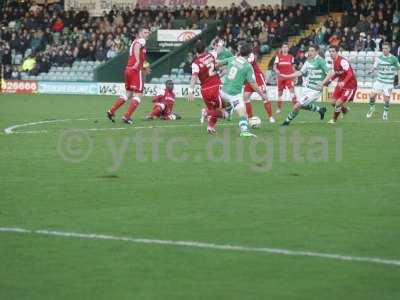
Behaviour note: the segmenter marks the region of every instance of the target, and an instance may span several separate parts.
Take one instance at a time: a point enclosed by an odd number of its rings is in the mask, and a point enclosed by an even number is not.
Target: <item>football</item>
[[[249,119],[249,124],[251,128],[259,128],[261,125],[261,119],[259,117],[255,116],[254,116],[250,118]]]

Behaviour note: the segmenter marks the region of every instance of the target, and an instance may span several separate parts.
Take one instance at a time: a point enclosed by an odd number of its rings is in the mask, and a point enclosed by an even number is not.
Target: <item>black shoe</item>
[[[132,125],[133,124],[133,120],[131,118],[127,118],[124,116],[123,118],[122,116],[122,120],[125,124]]]
[[[114,120],[115,115],[109,110],[107,112],[107,117],[111,122],[115,123],[115,118]]]
[[[321,107],[323,108],[320,108],[319,115],[320,113],[320,120],[324,120],[325,116],[325,114],[327,110],[325,107]]]
[[[175,115],[175,120],[179,120],[183,118],[178,114],[174,112],[173,114]]]
[[[289,126],[290,124],[291,123],[285,120],[281,125],[282,126]]]

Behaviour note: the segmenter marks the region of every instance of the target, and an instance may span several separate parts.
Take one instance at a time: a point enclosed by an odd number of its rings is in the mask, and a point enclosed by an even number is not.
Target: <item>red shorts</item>
[[[263,75],[261,73],[261,76],[256,76],[256,82],[260,90],[264,93],[266,93],[266,83]],[[251,93],[255,92],[249,83],[246,82],[244,88],[244,92],[248,92]]]
[[[354,98],[357,90],[357,87],[353,88],[339,88],[337,85],[332,95],[334,99],[334,100],[344,102],[353,101]]]
[[[125,89],[128,91],[132,91],[136,93],[141,93],[143,92],[144,84],[144,78],[142,70],[136,70],[131,67],[127,67],[126,66],[124,76],[125,74]]]
[[[220,96],[220,87],[221,86],[217,85],[215,86],[202,88],[201,91],[202,97],[204,101],[204,102],[208,109],[222,108],[223,107],[222,100]]]
[[[282,93],[285,88],[289,89],[293,89],[294,88],[294,84],[293,80],[281,79],[283,80],[278,80],[278,91]]]

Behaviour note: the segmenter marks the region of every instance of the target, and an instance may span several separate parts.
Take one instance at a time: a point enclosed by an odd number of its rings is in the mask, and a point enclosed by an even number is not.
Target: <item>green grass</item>
[[[183,120],[174,122],[142,121],[151,106],[147,98],[138,110],[136,125],[123,130],[83,131],[69,131],[75,129],[126,127],[122,123],[110,124],[104,117],[104,110],[113,102],[113,97],[34,95],[0,95],[0,129],[17,124],[47,120],[73,119],[69,121],[16,128],[17,132],[47,130],[41,133],[0,135],[0,227],[15,227],[171,240],[185,240],[256,247],[270,247],[400,260],[399,146],[400,118],[400,106],[392,105],[389,122],[383,122],[379,113],[371,120],[365,119],[367,105],[352,105],[351,114],[334,126],[318,121],[317,115],[303,111],[284,133],[287,141],[287,161],[280,160],[279,153],[281,130],[277,124],[271,126],[265,119],[261,103],[254,102],[256,114],[263,117],[263,127],[254,131],[258,136],[257,153],[273,155],[259,160],[251,153],[253,140],[243,139],[243,160],[237,160],[237,119],[220,127],[217,137],[209,137],[202,126],[173,126],[198,123],[201,102],[189,103],[178,101],[175,110],[183,115]],[[400,267],[363,262],[341,261],[310,257],[138,244],[120,241],[96,240],[0,232],[0,299],[313,299],[400,299]],[[92,149],[86,159],[78,163],[67,161],[60,156],[67,134],[82,135],[71,149],[76,154],[92,142]],[[208,161],[207,146],[222,140],[225,131],[230,158],[225,161]],[[158,125],[175,127],[163,128],[159,160],[151,162],[151,139],[154,129],[135,129]],[[313,150],[321,155],[321,148],[307,144],[315,138],[324,138],[328,146],[327,160],[314,162],[307,158]],[[295,159],[290,138],[297,133],[305,140],[300,152],[302,162]],[[189,157],[183,162],[173,161],[167,157],[167,144],[179,137],[186,142],[173,148],[174,158]],[[141,134],[146,138],[144,146],[144,161],[136,160],[134,140]],[[335,160],[336,130],[342,131],[342,161]],[[113,147],[122,153],[123,163],[117,168],[111,152]],[[261,142],[268,138],[267,145],[273,146],[266,152]],[[282,121],[290,107],[286,103],[286,111],[277,118]],[[215,145],[215,157],[222,153],[221,147]],[[73,121],[82,117],[90,120]]]

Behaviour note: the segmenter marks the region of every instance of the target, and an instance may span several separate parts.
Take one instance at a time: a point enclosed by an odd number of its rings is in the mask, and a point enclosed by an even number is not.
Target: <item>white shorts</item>
[[[311,103],[320,99],[322,95],[322,91],[318,91],[305,87],[302,90],[302,94],[300,98],[300,104],[303,106],[307,105]]]
[[[390,97],[392,93],[393,85],[394,84],[388,84],[381,82],[377,80],[376,80],[373,85],[373,92],[378,94],[382,94],[387,97]]]
[[[232,95],[230,95],[221,90],[220,93],[220,95],[223,101],[229,103],[235,108],[239,105],[241,104],[244,105],[244,103],[243,99],[242,94]]]

